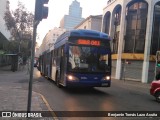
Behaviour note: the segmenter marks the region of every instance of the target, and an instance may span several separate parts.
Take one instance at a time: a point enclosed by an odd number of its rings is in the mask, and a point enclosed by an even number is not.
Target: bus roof
[[[110,40],[110,38],[108,34],[101,32],[93,30],[79,29],[75,29],[77,30],[72,30],[64,32],[63,34],[58,37],[55,43],[55,48],[59,46],[60,44],[64,44],[68,39],[68,37],[81,37],[92,38],[103,39]]]

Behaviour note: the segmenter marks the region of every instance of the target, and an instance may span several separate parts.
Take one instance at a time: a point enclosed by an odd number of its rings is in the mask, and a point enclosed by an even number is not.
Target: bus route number
[[[78,44],[87,45],[100,46],[100,41],[96,40],[91,40],[79,39],[78,42]]]

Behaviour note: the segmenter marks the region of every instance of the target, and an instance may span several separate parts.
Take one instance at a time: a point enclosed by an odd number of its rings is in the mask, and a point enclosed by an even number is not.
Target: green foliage
[[[7,48],[8,48],[8,52],[15,53],[19,52],[18,51],[18,46],[19,42],[17,41],[10,41]]]
[[[7,49],[4,51],[7,51],[9,53],[19,53],[19,44],[20,44],[21,48],[20,54],[23,56],[27,57],[30,56],[30,48],[28,48],[28,46],[30,42],[30,41],[25,40],[20,42],[20,43],[18,42],[20,41],[13,40],[9,42],[6,46]]]
[[[8,30],[11,31],[12,38],[15,40],[22,40],[23,38],[23,34],[27,34],[25,33],[32,35],[32,31],[33,25],[34,15],[30,12],[27,11],[24,5],[20,2],[18,2],[18,8],[13,11],[7,10],[5,13],[4,19]]]
[[[29,41],[31,41],[32,36],[33,24],[34,16],[31,12],[27,11],[27,10],[24,5],[20,2],[18,2],[18,4],[17,9],[16,9],[13,11],[7,10],[5,13],[4,19],[8,30],[10,31],[12,36],[11,38],[12,40],[8,43],[5,51],[8,51],[10,53],[20,53],[24,55],[22,56],[26,56],[25,57],[30,55],[30,49],[28,47]]]

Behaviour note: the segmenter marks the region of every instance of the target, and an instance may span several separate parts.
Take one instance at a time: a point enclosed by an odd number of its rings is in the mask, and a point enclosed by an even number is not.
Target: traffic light
[[[157,51],[156,56],[156,63],[157,67],[160,67],[160,51]]]
[[[35,9],[35,20],[37,20],[41,21],[42,19],[46,19],[48,16],[48,7],[43,5],[48,4],[48,1],[50,0],[36,0]]]

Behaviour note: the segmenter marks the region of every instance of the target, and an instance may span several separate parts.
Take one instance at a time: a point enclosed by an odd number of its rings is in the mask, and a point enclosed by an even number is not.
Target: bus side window
[[[63,58],[64,54],[64,44],[61,48],[61,55]]]
[[[58,57],[61,57],[61,48],[58,48]]]
[[[54,57],[55,57],[59,56],[57,54],[57,49],[55,49],[54,53]]]
[[[54,57],[54,51],[52,49],[51,56]]]

